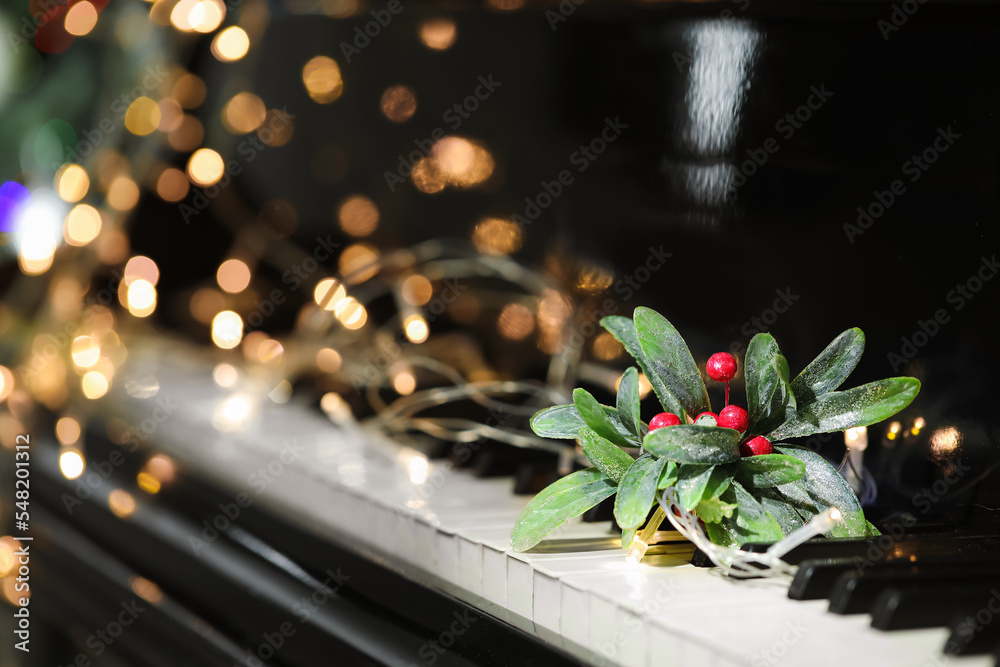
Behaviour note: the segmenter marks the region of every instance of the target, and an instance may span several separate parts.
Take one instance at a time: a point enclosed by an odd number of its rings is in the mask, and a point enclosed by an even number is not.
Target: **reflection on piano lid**
[[[788,580],[728,580],[711,569],[691,566],[692,546],[670,546],[633,567],[626,563],[619,539],[605,523],[569,523],[528,553],[513,553],[509,547],[509,530],[528,499],[511,494],[511,478],[482,479],[345,424],[336,425],[297,404],[252,406],[240,427],[223,433],[210,426],[214,409],[229,396],[210,381],[208,369],[174,355],[137,349],[131,355],[129,372],[157,378],[157,395],[141,398],[119,395],[121,415],[134,424],[151,417],[159,399],[177,407],[149,436],[154,448],[179,462],[179,481],[150,499],[139,494],[135,515],[153,516],[167,526],[166,506],[190,516],[170,530],[184,542],[183,526],[198,526],[198,517],[217,518],[221,507],[243,497],[241,515],[218,529],[226,538],[208,546],[201,561],[212,577],[242,563],[250,574],[276,568],[308,587],[339,557],[361,569],[375,565],[399,586],[402,617],[406,587],[423,584],[538,638],[567,658],[602,665],[711,665],[782,664],[836,665],[849,664],[919,665],[943,659],[942,649],[952,629],[941,626],[885,633],[872,628],[870,617],[829,614],[824,600],[788,600]],[[250,575],[244,584],[259,588],[254,595],[279,602],[282,592],[266,588],[264,576]],[[960,659],[956,664],[987,665],[993,660],[980,655]],[[380,657],[388,664],[404,664],[388,652]],[[330,633],[342,632],[333,609]],[[489,650],[508,651],[504,640]],[[422,659],[411,645],[413,664]],[[379,581],[379,576],[358,575],[368,581]],[[512,641],[508,650],[524,649]]]

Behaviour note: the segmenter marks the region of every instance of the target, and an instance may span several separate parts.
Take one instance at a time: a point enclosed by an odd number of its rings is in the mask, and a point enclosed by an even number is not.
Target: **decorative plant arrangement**
[[[514,550],[528,550],[561,524],[615,494],[614,516],[623,530],[622,545],[627,549],[664,490],[673,492],[682,510],[695,514],[713,544],[735,548],[747,542],[777,542],[830,509],[841,519],[825,533],[833,538],[878,535],[878,530],[868,522],[852,489],[834,467],[812,450],[783,442],[788,439],[878,423],[905,408],[916,397],[921,383],[910,376],[885,379],[844,391],[836,391],[855,368],[864,350],[864,333],[852,328],[837,336],[796,378],[790,379],[788,364],[771,334],[757,334],[748,346],[744,364],[748,408],[729,404],[729,381],[737,374],[737,359],[726,353],[713,354],[705,368],[710,379],[726,383],[726,405],[717,414],[711,411],[707,390],[687,345],[669,321],[651,309],[638,307],[632,318],[609,316],[600,322],[631,354],[648,379],[664,410],[647,424],[640,419],[639,374],[630,367],[621,378],[614,407],[601,405],[589,392],[578,387],[573,394],[574,403],[542,409],[530,420],[533,431],[544,438],[577,439],[593,467],[573,473],[548,486],[529,503],[510,534]],[[666,517],[660,506],[641,533],[647,539]]]

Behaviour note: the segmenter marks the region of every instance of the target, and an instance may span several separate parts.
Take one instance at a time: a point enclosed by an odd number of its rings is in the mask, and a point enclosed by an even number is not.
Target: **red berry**
[[[734,429],[742,433],[748,428],[748,415],[745,409],[736,405],[729,405],[720,411],[716,424],[720,427]]]
[[[681,422],[679,417],[672,413],[664,412],[658,414],[651,419],[648,430],[650,432],[660,428],[679,425]]]
[[[706,415],[710,416],[717,421],[718,417],[715,413],[708,411],[698,414],[694,421],[696,422],[702,417]]]
[[[739,446],[741,456],[746,457],[750,456],[771,454],[773,451],[770,441],[764,436],[757,436]]]
[[[719,352],[712,355],[709,359],[706,365],[706,369],[707,373],[710,378],[719,382],[727,382],[733,378],[737,371],[737,363],[735,357],[729,353]]]

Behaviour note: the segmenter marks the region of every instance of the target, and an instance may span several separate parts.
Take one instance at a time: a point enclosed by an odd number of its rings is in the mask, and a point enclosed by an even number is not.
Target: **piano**
[[[984,667],[1000,660],[998,428],[995,405],[997,302],[993,258],[1000,236],[996,223],[1000,9],[981,3],[892,2],[540,3],[493,0],[454,12],[459,37],[451,51],[430,53],[414,39],[379,38],[343,72],[350,91],[334,106],[313,106],[289,71],[350,36],[367,15],[328,22],[304,15],[314,3],[279,3],[261,45],[278,77],[242,72],[264,100],[297,99],[294,140],[261,152],[212,206],[185,228],[174,204],[143,196],[131,236],[133,251],[155,255],[161,268],[159,334],[128,340],[128,358],[105,401],[91,402],[77,459],[49,435],[56,416],[39,406],[32,441],[32,578],[32,654],[1,643],[2,665],[176,665],[300,667],[336,665],[842,666]],[[268,202],[294,200],[301,218],[292,239],[305,247],[330,229],[330,203],[347,192],[383,189],[382,170],[484,73],[504,83],[461,128],[493,151],[505,179],[485,190],[428,195],[408,186],[377,200],[383,214],[380,242],[402,246],[449,235],[466,236],[478,216],[524,214],[582,146],[616,119],[627,126],[528,227],[519,260],[542,263],[571,285],[582,269],[608,269],[616,280],[603,294],[575,293],[592,310],[613,298],[623,314],[640,303],[665,311],[693,340],[741,354],[753,333],[770,329],[799,366],[839,331],[857,324],[869,334],[869,349],[852,382],[905,373],[920,376],[925,389],[903,424],[873,433],[868,472],[878,488],[865,505],[886,539],[811,541],[787,555],[799,569],[794,578],[727,580],[689,545],[665,541],[635,566],[627,563],[606,507],[564,526],[528,553],[510,550],[509,531],[538,483],[565,464],[552,455],[481,443],[499,466],[460,466],[444,446],[384,434],[317,407],[308,386],[295,385],[289,403],[271,402],[249,384],[221,388],[211,372],[221,357],[176,341],[200,326],[170,295],[193,291],[230,248],[238,198],[255,211]],[[506,376],[543,378],[549,358],[528,339],[498,341],[493,326],[440,319],[433,330],[469,328]],[[414,84],[420,103],[410,126],[370,118],[388,71]],[[214,89],[237,68],[211,60],[206,43],[187,63]],[[390,27],[401,35],[454,6],[413,4]],[[315,165],[317,146],[344,162],[319,185],[303,165]],[[298,304],[292,299],[266,322],[269,333],[294,328]],[[956,485],[935,486],[958,465],[971,468]],[[255,278],[279,286],[281,273],[264,266]],[[650,274],[653,252],[668,253],[662,273]],[[833,456],[839,436],[810,443]]]
[[[736,580],[691,563],[694,545],[675,545],[630,566],[608,522],[571,522],[527,553],[513,553],[508,535],[528,496],[512,494],[511,477],[482,478],[345,421],[335,423],[305,405],[264,402],[250,406],[231,431],[217,431],[212,422],[238,392],[211,381],[211,368],[185,345],[163,340],[132,352],[127,379],[115,399],[115,418],[136,426],[122,444],[99,432],[90,433],[86,472],[71,481],[60,472],[59,447],[45,441],[35,445],[37,576],[47,581],[32,598],[30,609],[66,639],[36,647],[53,664],[68,664],[65,649],[92,660],[106,652],[114,664],[285,665],[365,664],[408,665],[578,664],[623,666],[787,664],[994,665],[993,645],[967,656],[944,655],[952,619],[890,631],[875,629],[869,608],[847,615],[830,613],[825,594],[790,600],[788,578]],[[914,547],[912,535],[888,545],[921,565],[938,555],[1000,559],[996,537],[966,536],[967,550],[955,550],[961,535],[936,535],[937,550]],[[120,641],[111,633],[123,605],[142,609]],[[814,558],[830,546],[813,541],[800,569],[830,567],[833,561]],[[839,545],[843,572],[856,566],[859,540]],[[1000,636],[988,623],[984,631],[998,644]],[[998,568],[980,581],[995,581]]]

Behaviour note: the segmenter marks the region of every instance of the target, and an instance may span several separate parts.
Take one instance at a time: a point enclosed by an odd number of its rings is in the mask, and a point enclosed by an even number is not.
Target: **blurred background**
[[[462,462],[482,475],[515,474],[520,493],[534,492],[566,463],[566,455],[530,437],[524,416],[582,384],[609,404],[620,372],[630,364],[620,344],[594,324],[643,304],[663,312],[682,331],[700,365],[717,350],[741,356],[755,332],[770,331],[781,345],[794,376],[840,331],[857,325],[867,333],[867,352],[847,385],[913,374],[924,386],[916,401],[893,421],[870,427],[853,479],[874,521],[910,517],[929,530],[975,526],[996,531],[1000,426],[990,390],[997,373],[998,8],[978,3],[724,3],[487,0],[485,3],[350,0],[17,0],[0,11],[0,573],[7,610],[17,598],[14,556],[16,437],[30,434],[38,469],[33,503],[70,522],[58,495],[68,484],[139,428],[121,406],[159,386],[128,368],[145,357],[205,370],[204,383],[247,389],[254,400],[224,403],[211,426],[233,432],[263,404],[295,402],[338,423],[363,422],[434,457],[456,456],[452,443],[471,439],[490,443]],[[156,449],[156,434],[146,433],[111,495],[110,510],[123,523],[136,505],[167,497],[175,462]],[[492,383],[499,394],[529,396],[497,431],[483,431],[488,408],[460,392],[421,420],[398,418],[399,401],[448,384]],[[35,638],[50,654],[27,663],[8,645],[0,647],[3,664],[62,664],[82,649],[87,613],[40,608]],[[970,467],[923,511],[912,499],[946,476]],[[841,437],[812,438],[807,444],[839,462],[845,453]],[[42,555],[35,595],[44,596],[47,583]],[[659,412],[652,394],[644,403],[644,418]],[[59,461],[47,483],[40,467]]]

